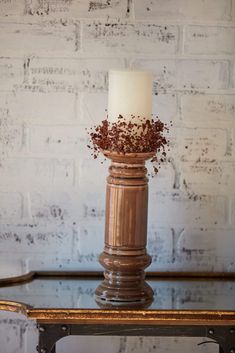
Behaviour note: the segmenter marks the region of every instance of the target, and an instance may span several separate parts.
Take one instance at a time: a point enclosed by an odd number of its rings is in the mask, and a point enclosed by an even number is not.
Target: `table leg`
[[[39,337],[38,352],[41,353],[56,353],[56,342],[60,340],[60,339],[69,335],[70,335],[70,330],[68,326],[66,325],[43,324],[39,324],[38,327],[39,333]]]
[[[224,342],[218,342],[219,344],[219,353],[235,353],[235,341],[233,340],[226,342],[222,341]]]
[[[219,353],[224,353],[224,352],[223,348],[219,345]]]
[[[235,353],[235,327],[228,326],[224,326],[220,325],[222,326],[215,326],[207,327],[207,337],[212,339],[219,344],[219,353]]]

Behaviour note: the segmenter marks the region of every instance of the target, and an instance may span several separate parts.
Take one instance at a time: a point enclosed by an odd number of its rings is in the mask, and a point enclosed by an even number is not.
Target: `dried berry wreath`
[[[106,119],[102,121],[99,125],[90,128],[88,132],[90,139],[89,144],[86,146],[91,149],[92,156],[96,159],[100,153],[105,150],[126,154],[127,153],[137,153],[156,152],[156,155],[151,160],[152,163],[157,164],[166,160],[166,146],[169,146],[169,141],[164,135],[165,132],[169,132],[169,128],[157,118],[149,120],[142,119],[138,116],[138,123],[135,122],[135,117],[134,115],[130,121],[126,122],[123,116],[119,115],[116,122],[111,122]],[[157,174],[158,168],[154,164],[154,170]]]

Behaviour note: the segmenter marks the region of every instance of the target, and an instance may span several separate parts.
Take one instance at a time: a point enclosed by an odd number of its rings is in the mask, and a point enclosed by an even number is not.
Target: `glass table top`
[[[56,277],[38,276],[22,283],[17,283],[9,285],[0,285],[0,302],[6,300],[25,304],[33,308],[46,308],[51,309],[55,308],[62,309],[100,309],[100,306],[96,303],[95,296],[95,290],[102,280],[102,277]],[[231,279],[227,279],[177,278],[162,278],[151,278],[147,279],[147,283],[151,286],[154,292],[154,299],[152,303],[146,310],[214,310],[235,311],[235,280]]]

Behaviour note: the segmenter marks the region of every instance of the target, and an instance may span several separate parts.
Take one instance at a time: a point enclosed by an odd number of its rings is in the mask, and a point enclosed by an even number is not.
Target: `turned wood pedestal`
[[[105,241],[105,245],[104,250],[99,259],[101,264],[104,268],[104,280],[98,287],[96,291],[96,300],[102,305],[111,305],[146,306],[152,302],[153,292],[151,288],[145,281],[145,274],[144,269],[149,266],[151,262],[151,257],[146,253],[147,231],[148,195],[148,179],[146,176],[147,170],[145,166],[145,161],[155,155],[155,153],[138,153],[120,154],[113,152],[105,151],[104,155],[112,161],[109,171],[110,174],[107,179],[106,202]]]

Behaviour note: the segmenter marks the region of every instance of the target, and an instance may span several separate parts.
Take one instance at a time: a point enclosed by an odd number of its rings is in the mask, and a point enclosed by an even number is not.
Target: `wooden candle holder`
[[[147,170],[145,166],[145,161],[153,157],[156,153],[132,153],[122,154],[115,152],[104,151],[104,155],[112,161],[111,165],[109,169],[110,174],[107,179],[106,203],[105,244],[104,250],[99,259],[100,263],[104,268],[104,281],[100,284],[96,290],[96,299],[99,304],[120,305],[146,305],[152,302],[153,296],[153,292],[151,288],[145,281],[145,274],[144,269],[149,266],[151,262],[151,257],[146,253],[147,231],[148,193],[148,179],[146,175]]]

